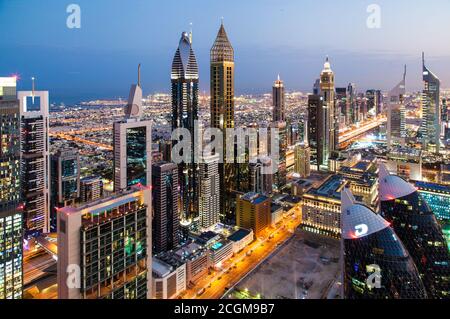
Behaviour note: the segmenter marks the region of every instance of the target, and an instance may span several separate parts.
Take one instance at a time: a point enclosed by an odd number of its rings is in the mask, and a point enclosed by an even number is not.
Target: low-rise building
[[[229,236],[228,237],[227,239],[232,242],[233,248],[233,254],[237,253],[241,251],[251,243],[252,243],[254,239],[254,235],[252,230],[248,230],[246,229],[240,228]]]
[[[220,267],[222,263],[232,257],[234,252],[233,251],[233,242],[229,240],[221,240],[212,245],[209,249],[210,263],[211,267]]]
[[[186,290],[186,263],[179,260],[171,255],[163,254],[153,258],[152,266],[153,284],[153,299],[172,299],[177,297],[181,293]]]

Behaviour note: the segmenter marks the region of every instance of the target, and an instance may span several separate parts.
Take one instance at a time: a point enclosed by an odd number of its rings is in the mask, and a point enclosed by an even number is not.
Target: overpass
[[[340,131],[339,138],[339,147],[344,148],[348,146],[354,139],[359,137],[379,127],[383,124],[387,122],[387,118],[383,116],[375,119],[364,122],[357,127],[354,126],[349,130]]]

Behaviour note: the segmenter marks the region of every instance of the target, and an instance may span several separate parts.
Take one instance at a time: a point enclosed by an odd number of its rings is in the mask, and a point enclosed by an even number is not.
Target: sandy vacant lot
[[[329,290],[333,285],[340,270],[339,262],[340,248],[340,242],[335,240],[297,230],[294,237],[261,265],[252,273],[247,276],[236,288],[241,290],[248,289],[252,295],[261,294],[264,298],[273,299],[285,298],[292,299],[315,299],[326,298]]]

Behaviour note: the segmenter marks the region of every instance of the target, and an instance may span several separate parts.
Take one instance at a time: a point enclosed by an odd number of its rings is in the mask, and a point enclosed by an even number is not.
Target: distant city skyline
[[[137,64],[142,62],[142,85],[144,94],[159,92],[169,93],[171,62],[182,31],[193,29],[193,46],[199,63],[200,93],[209,93],[209,53],[222,17],[235,51],[236,71],[236,94],[253,93],[270,93],[274,78],[280,74],[287,91],[311,92],[314,81],[319,77],[325,56],[329,55],[336,77],[336,87],[346,87],[349,82],[355,82],[358,90],[379,89],[386,91],[396,84],[405,64],[409,70],[406,82],[407,92],[422,90],[421,52],[425,51],[428,67],[440,78],[443,88],[450,88],[450,43],[444,40],[450,25],[446,15],[450,10],[450,2],[443,0],[415,3],[413,7],[410,1],[402,0],[397,1],[377,0],[381,10],[381,29],[369,29],[365,23],[370,14],[366,9],[373,1],[351,0],[344,5],[335,1],[325,0],[320,2],[289,0],[278,2],[264,0],[239,2],[234,0],[224,2],[200,0],[191,1],[188,6],[156,1],[138,1],[100,0],[96,1],[76,0],[81,9],[81,29],[69,29],[66,25],[68,2],[50,0],[44,5],[36,0],[22,0],[10,1],[0,0],[0,18],[2,22],[0,50],[0,73],[4,76],[15,74],[20,76],[19,89],[30,89],[32,76],[36,77],[37,88],[50,91],[50,102],[73,103],[89,99],[127,97],[129,84],[135,81]],[[424,20],[425,14],[434,18]]]

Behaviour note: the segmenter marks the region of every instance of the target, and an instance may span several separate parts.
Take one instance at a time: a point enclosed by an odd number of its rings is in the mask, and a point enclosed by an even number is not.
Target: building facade
[[[271,220],[271,201],[270,197],[265,196],[261,194],[253,193],[248,193],[244,195],[237,198],[237,226],[243,228],[252,229],[255,235],[257,236],[265,229],[270,226]]]
[[[50,168],[49,145],[49,97],[47,91],[33,91],[26,92],[18,92],[18,97],[20,105],[21,121],[21,154],[22,194],[24,202],[24,220],[25,236],[36,236],[42,233],[46,233],[50,232]]]
[[[153,214],[153,249],[156,254],[170,250],[176,247],[180,240],[180,235],[179,231],[180,219],[179,213],[178,168],[174,163],[161,162],[153,164],[152,170]]]
[[[21,195],[20,142],[21,135],[20,118],[20,108],[16,96],[16,77],[0,77],[0,184],[0,300],[5,299],[21,299],[23,286],[23,206]]]
[[[152,299],[152,247],[151,189],[141,186],[134,186],[129,190],[117,193],[111,197],[89,203],[76,207],[64,207],[58,215],[58,256],[57,267],[58,299]]]
[[[203,228],[208,228],[216,224],[220,221],[220,186],[219,163],[219,157],[216,153],[216,155],[204,157],[202,162],[199,165],[199,175],[200,185],[199,200],[200,226]]]
[[[294,153],[295,161],[295,166],[294,171],[295,173],[300,175],[301,178],[306,178],[310,176],[310,158],[311,158],[309,146],[304,143],[298,143],[295,147]]]
[[[388,109],[387,136],[387,145],[389,150],[392,145],[398,144],[397,145],[405,146],[406,132],[406,112],[405,105],[404,96],[406,92],[406,65],[405,70],[402,81],[394,88],[389,92],[388,97]]]

